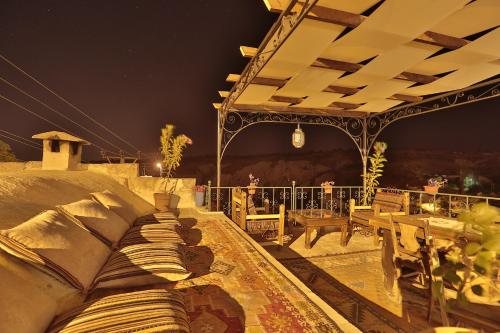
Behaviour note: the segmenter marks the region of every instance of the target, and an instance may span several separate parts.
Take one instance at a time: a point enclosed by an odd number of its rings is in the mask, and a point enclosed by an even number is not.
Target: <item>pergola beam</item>
[[[281,87],[285,85],[287,81],[288,80],[284,80],[269,78],[259,77],[255,77],[251,83],[253,84],[262,85]],[[234,83],[239,81],[241,75],[237,74],[229,74],[225,81],[229,82]]]
[[[306,18],[330,23],[352,28],[358,27],[367,17],[362,15],[315,5],[309,12]],[[428,31],[415,39],[414,41],[437,46],[452,50],[454,50],[468,44],[470,41],[460,38],[429,31]],[[288,1],[274,0],[264,0],[269,11],[280,13],[286,6]],[[303,4],[298,1],[294,9],[298,11],[302,8]]]
[[[341,109],[333,107],[323,108],[319,109],[315,108],[293,107],[287,106],[261,105],[245,104],[235,104],[230,111],[233,112],[243,111],[246,112],[263,112],[283,114],[299,114],[314,115],[337,116],[344,116],[356,118],[361,118],[367,115],[363,112],[353,111],[345,111]]]

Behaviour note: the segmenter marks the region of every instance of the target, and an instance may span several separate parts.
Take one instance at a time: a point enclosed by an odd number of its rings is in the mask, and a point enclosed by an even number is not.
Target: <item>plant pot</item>
[[[434,195],[438,193],[438,191],[439,187],[437,186],[424,186],[424,190],[426,193]]]
[[[256,187],[255,185],[251,185],[247,187],[248,191],[248,194],[252,195],[256,193]]]
[[[205,192],[195,191],[195,205],[198,207],[200,207],[204,205],[204,200]]]
[[[166,211],[170,209],[171,194],[163,192],[159,192],[161,193],[154,193],[155,208],[159,210],[160,211]]]
[[[329,194],[333,193],[332,192],[333,187],[329,185],[330,186],[323,186],[324,193]]]

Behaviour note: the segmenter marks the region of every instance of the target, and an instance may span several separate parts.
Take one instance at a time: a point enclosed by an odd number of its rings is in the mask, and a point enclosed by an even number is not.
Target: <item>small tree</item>
[[[17,161],[17,160],[14,154],[11,149],[10,145],[0,140],[0,162],[13,162]]]
[[[371,202],[373,197],[375,193],[375,188],[380,184],[378,179],[382,176],[384,164],[387,160],[384,155],[384,153],[388,146],[385,142],[375,142],[373,148],[374,152],[369,158],[370,163],[370,167],[364,179],[366,185],[366,189],[363,195],[363,204],[367,204]]]
[[[174,125],[166,124],[164,128],[161,129],[161,136],[160,138],[161,146],[160,150],[162,155],[162,176],[165,180],[165,192],[172,193],[175,189],[175,183],[172,183],[172,178],[176,169],[179,167],[183,156],[183,152],[187,145],[192,145],[192,140],[184,134],[174,136]]]

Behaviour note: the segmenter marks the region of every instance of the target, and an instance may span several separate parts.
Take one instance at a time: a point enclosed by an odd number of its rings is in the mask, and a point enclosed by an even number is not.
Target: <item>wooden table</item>
[[[288,211],[288,221],[294,221],[305,227],[305,249],[311,249],[311,234],[314,229],[318,230],[318,234],[320,233],[323,227],[330,226],[337,226],[341,227],[341,246],[346,246],[348,222],[348,217],[338,217],[329,210],[323,209],[306,209],[302,210],[292,210]]]
[[[480,240],[481,236],[478,232],[470,231],[463,232],[463,223],[455,219],[451,218],[435,216],[428,214],[416,214],[412,215],[392,215],[394,221],[402,223],[409,221],[413,221],[421,219],[429,219],[429,231],[434,240],[441,240],[460,241],[460,239],[466,239],[472,241],[476,241]],[[388,216],[379,216],[369,220],[369,224],[380,230],[383,236],[382,249],[382,264],[384,271],[384,277],[385,287],[389,290],[393,288],[395,277],[395,272],[392,260],[394,252],[392,236],[390,231],[391,227]],[[417,233],[417,237],[423,238],[423,235]]]

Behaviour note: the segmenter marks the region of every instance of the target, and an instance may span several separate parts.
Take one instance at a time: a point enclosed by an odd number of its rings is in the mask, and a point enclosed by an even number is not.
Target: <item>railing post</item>
[[[207,187],[207,195],[206,193],[207,199],[206,197],[207,203],[207,208],[210,213],[211,209],[211,180],[208,180]]]
[[[292,210],[295,210],[296,208],[296,182],[294,179],[292,182],[292,193],[291,204]]]

